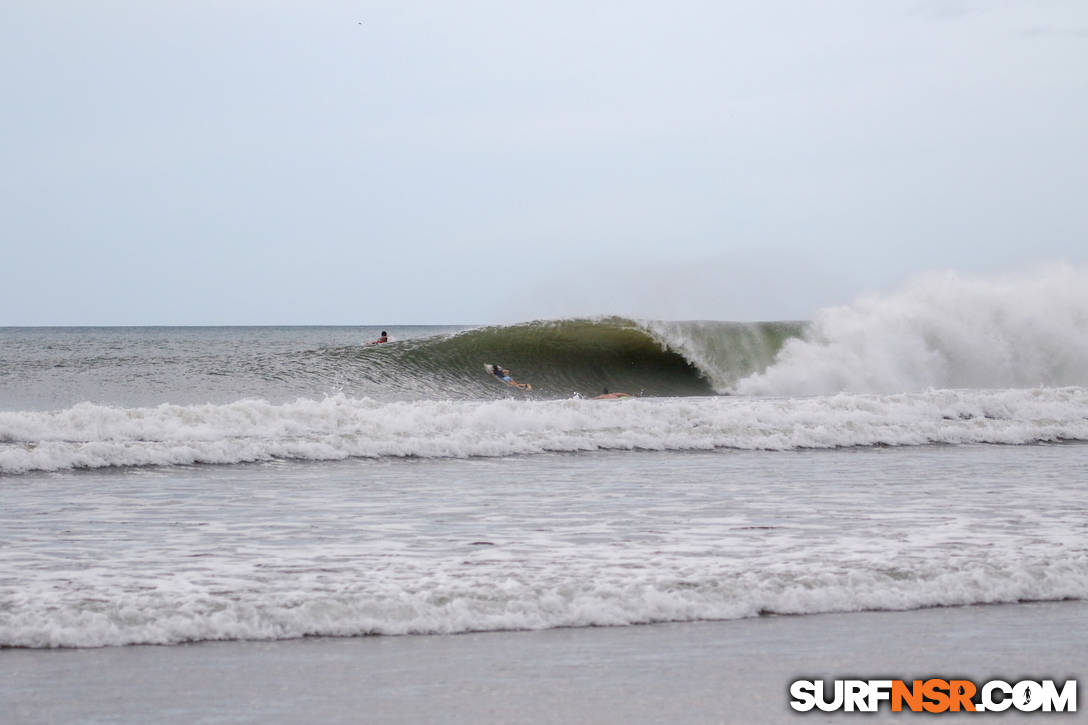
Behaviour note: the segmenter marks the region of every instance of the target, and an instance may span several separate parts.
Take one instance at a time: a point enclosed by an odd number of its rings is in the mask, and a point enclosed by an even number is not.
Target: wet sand
[[[920,716],[882,711],[879,715],[795,713],[789,708],[788,686],[793,679],[955,676],[980,682],[989,679],[1076,679],[1088,669],[1088,601],[777,617],[731,621],[450,635],[308,639],[270,642],[220,642],[173,646],[138,646],[72,650],[0,650],[0,719],[5,723],[259,723],[641,723],[906,722]],[[943,715],[941,721],[1016,722],[1017,713],[998,715]],[[1085,722],[1085,708],[1074,714],[1032,714],[1030,721]]]

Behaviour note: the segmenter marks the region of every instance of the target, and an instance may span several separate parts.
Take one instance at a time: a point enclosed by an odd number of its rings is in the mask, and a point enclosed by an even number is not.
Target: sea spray
[[[822,310],[800,338],[787,340],[773,365],[736,383],[734,392],[749,395],[803,395],[842,392],[891,392],[924,390],[928,388],[1000,388],[1088,384],[1088,269],[1059,266],[1032,274],[1002,279],[972,279],[950,272],[924,275],[893,294],[863,298],[851,305]]]

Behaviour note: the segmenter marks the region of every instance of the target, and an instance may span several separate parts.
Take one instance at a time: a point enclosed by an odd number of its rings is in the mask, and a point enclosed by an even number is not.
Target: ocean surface
[[[0,328],[0,647],[48,648],[382,634],[417,634],[735,619],[771,613],[807,614],[1088,598],[1088,284],[1080,271],[1061,269],[1022,280],[980,282],[934,275],[892,294],[820,312],[807,322],[652,321],[607,317],[489,325],[385,327],[392,341],[371,346],[379,327]],[[508,387],[482,369],[499,363],[533,390]],[[624,400],[592,400],[606,388],[634,396]]]

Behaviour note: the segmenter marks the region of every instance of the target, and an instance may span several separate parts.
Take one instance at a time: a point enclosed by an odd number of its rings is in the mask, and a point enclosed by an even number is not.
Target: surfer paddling
[[[486,366],[493,375],[503,382],[507,384],[523,390],[532,390],[531,384],[526,383],[519,383],[510,376],[510,371],[496,364]]]
[[[380,344],[388,342],[388,335],[386,331],[382,329],[380,336],[376,339],[365,344],[372,345]]]

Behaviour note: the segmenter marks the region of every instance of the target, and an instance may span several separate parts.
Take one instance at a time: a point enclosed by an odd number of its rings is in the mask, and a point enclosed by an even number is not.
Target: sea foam
[[[788,339],[770,368],[736,382],[734,392],[752,395],[800,395],[842,392],[887,392],[924,390],[928,388],[999,388],[1039,386],[1088,385],[1088,269],[1058,266],[1030,274],[1000,279],[971,279],[951,272],[928,274],[913,281],[894,294],[862,298],[852,305],[821,310],[801,338]]]
[[[48,579],[24,587],[19,599],[0,615],[0,646],[39,647],[89,647],[148,643],[169,644],[194,641],[284,639],[301,637],[447,633],[747,618],[766,613],[796,614],[870,610],[906,610],[924,607],[1088,597],[1088,558],[1067,560],[992,554],[970,562],[973,573],[948,566],[945,554],[936,553],[928,560],[843,566],[834,559],[758,566],[746,561],[736,567],[716,557],[701,560],[649,558],[637,567],[581,559],[541,563],[533,572],[496,554],[467,568],[459,561],[429,561],[417,571],[401,560],[396,577],[376,570],[359,577],[344,573],[336,586],[294,572],[287,578],[248,583],[243,591],[225,592],[221,573],[213,579],[215,587],[163,577],[150,586],[144,581],[87,581],[79,590],[59,596]]]
[[[602,450],[705,450],[721,448],[778,450],[859,446],[991,443],[1014,444],[1088,439],[1088,387],[999,390],[941,390],[887,395],[849,394],[795,398],[710,397],[661,399],[525,401],[425,401],[382,403],[339,395],[319,400],[300,399],[283,405],[250,399],[224,405],[162,405],[150,408],[119,408],[85,403],[55,412],[0,412],[0,473],[110,467],[210,463],[223,464],[281,459],[319,460],[392,457],[452,458]]]

